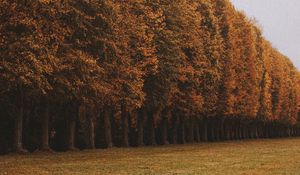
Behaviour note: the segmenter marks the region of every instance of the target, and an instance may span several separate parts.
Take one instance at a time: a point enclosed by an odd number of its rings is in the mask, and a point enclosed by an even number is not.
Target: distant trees
[[[80,149],[119,146],[134,146],[223,140],[296,136],[300,135],[300,74],[288,58],[281,54],[264,39],[259,28],[241,12],[236,11],[229,0],[199,0],[151,1],[147,0],[129,1],[87,0],[65,1],[2,0],[0,6],[0,153],[11,152],[25,153],[29,151],[75,150]]]

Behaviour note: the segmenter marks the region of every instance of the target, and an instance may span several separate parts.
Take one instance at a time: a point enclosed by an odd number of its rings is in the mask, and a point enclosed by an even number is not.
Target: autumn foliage
[[[295,136],[300,134],[298,123],[300,119],[300,74],[288,58],[279,52],[262,36],[260,28],[243,14],[235,9],[229,0],[120,0],[1,0],[0,5],[0,153],[12,151],[22,153],[28,150],[57,151],[118,146],[134,146],[207,141]]]

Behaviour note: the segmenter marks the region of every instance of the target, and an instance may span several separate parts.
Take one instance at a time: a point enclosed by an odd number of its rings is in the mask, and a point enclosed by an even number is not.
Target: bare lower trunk
[[[239,130],[239,136],[242,141],[244,138],[243,132],[242,128],[243,130],[242,126],[243,128],[242,123],[240,120],[238,127],[239,127],[238,132]]]
[[[23,152],[24,148],[23,150],[22,138],[23,122],[23,109],[18,109],[20,110],[18,115],[15,120],[15,142],[14,140],[15,144],[15,151],[18,152]]]
[[[42,141],[41,150],[44,151],[49,151],[51,150],[49,146],[49,103],[47,98],[45,98],[44,114],[42,120]]]
[[[236,140],[236,126],[235,121],[232,121],[231,126],[231,140]]]
[[[220,121],[220,140],[223,141],[226,139],[225,136],[224,120],[224,118],[221,118]]]
[[[167,118],[163,118],[162,125],[162,144],[164,145],[168,145],[169,144],[168,139],[168,119]]]
[[[240,123],[237,119],[234,123],[235,127],[235,138],[236,140],[240,140],[241,139],[239,129],[240,125],[238,124]]]
[[[266,122],[265,127],[266,138],[271,138],[269,127],[271,127],[269,125],[271,124],[267,123]]]
[[[219,119],[213,119],[214,123],[214,129],[215,137],[215,141],[220,141],[220,123]]]
[[[264,137],[263,134],[263,127],[261,122],[259,125],[259,131],[258,129],[259,134],[259,138],[263,138]]]
[[[225,121],[224,124],[225,138],[225,140],[230,140],[231,139],[230,136],[230,121]]]
[[[180,125],[180,142],[181,144],[185,144],[186,143],[185,136],[185,122],[181,116]]]
[[[172,142],[173,144],[177,144],[178,142],[178,131],[179,119],[177,115],[175,113],[173,120],[172,135]]]
[[[188,121],[188,129],[187,127],[188,131],[188,135],[187,140],[189,143],[193,143],[194,141],[194,127],[193,118],[190,118]]]
[[[104,118],[104,129],[105,137],[106,147],[109,148],[113,147],[112,138],[111,132],[111,128],[110,113],[106,110],[108,109],[104,110],[103,116]]]
[[[69,118],[69,130],[68,145],[68,150],[76,150],[75,145],[75,137],[76,123],[75,119],[71,118],[70,120]]]
[[[150,133],[149,137],[150,137],[149,139],[150,143],[148,144],[152,145],[156,145],[157,144],[156,141],[155,130],[154,121],[154,117],[152,113],[149,117],[149,123],[148,121],[149,129],[149,135]]]
[[[203,119],[202,121],[201,134],[201,139],[203,142],[207,142],[208,140],[208,130],[207,123],[207,119]]]
[[[243,124],[241,124],[241,128],[243,136],[243,139],[248,139],[247,130],[246,126]]]
[[[122,142],[123,142],[122,145],[124,147],[129,147],[128,133],[129,135],[128,127],[129,113],[122,107],[123,108],[122,111],[122,125],[123,133],[122,131],[123,136],[122,139],[123,137]]]
[[[199,125],[199,121],[196,117],[193,122],[194,122],[194,139],[196,142],[200,142],[200,131],[199,128],[200,130]]]
[[[210,119],[209,122],[209,141],[213,141],[211,142],[215,141],[215,127],[213,119]]]
[[[144,127],[145,115],[145,111],[139,111],[138,120],[138,135],[137,146],[144,146]]]
[[[250,125],[251,135],[251,139],[255,139],[255,126],[254,128],[253,124]]]
[[[15,120],[15,127],[14,144],[14,151],[18,153],[25,153],[28,151],[23,148],[22,140],[23,126],[24,107],[24,96],[23,91],[21,88],[20,91],[19,110],[17,116]]]
[[[254,127],[254,138],[257,139],[259,138],[258,128],[257,123],[256,123]]]
[[[292,135],[292,128],[291,127],[287,127],[287,137],[291,137]]]
[[[89,139],[90,149],[95,149],[95,128],[94,121],[92,117],[90,117],[89,120]]]

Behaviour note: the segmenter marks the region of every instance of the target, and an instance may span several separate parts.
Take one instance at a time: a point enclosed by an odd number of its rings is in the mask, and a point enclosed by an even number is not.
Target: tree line
[[[274,48],[262,35],[260,27],[241,12],[236,10],[229,0],[60,0],[1,0],[0,5],[0,153],[14,152],[23,153],[29,151],[64,151],[69,150],[151,145],[159,145],[183,143],[297,136],[300,134],[299,118],[300,96],[300,74],[289,59]]]

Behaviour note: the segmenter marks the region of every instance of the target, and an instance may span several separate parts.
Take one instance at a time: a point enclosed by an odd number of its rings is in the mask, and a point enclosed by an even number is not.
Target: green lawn
[[[265,140],[251,141],[232,142],[216,143],[209,143],[185,145],[173,145],[161,147],[127,148],[129,149],[116,148],[105,150],[74,152],[65,153],[45,154],[38,153],[29,155],[14,155],[0,156],[0,174],[24,174],[28,175],[33,174],[95,174],[231,174],[271,174],[300,174],[300,138],[292,139]]]

